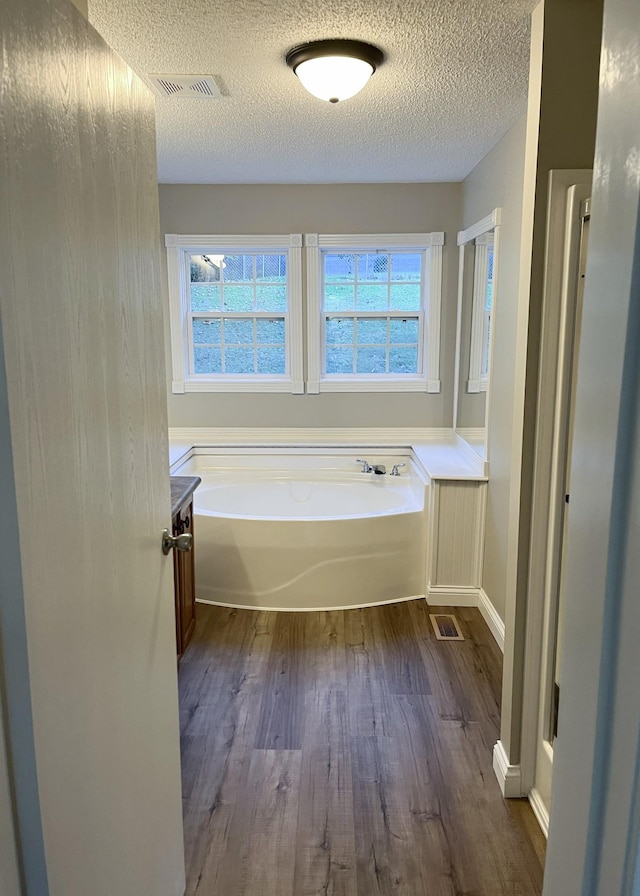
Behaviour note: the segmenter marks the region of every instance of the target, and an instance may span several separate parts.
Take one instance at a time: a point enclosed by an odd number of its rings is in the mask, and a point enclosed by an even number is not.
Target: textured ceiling
[[[172,0],[89,0],[90,21],[143,79],[150,73],[215,74],[224,95],[220,100],[164,98],[157,99],[158,166],[160,182],[255,183],[418,182],[462,180],[525,110],[528,67],[529,15],[538,0],[325,0]],[[360,95],[335,106],[310,97],[283,61],[287,50],[298,43],[330,37],[355,38],[379,45],[387,58]]]

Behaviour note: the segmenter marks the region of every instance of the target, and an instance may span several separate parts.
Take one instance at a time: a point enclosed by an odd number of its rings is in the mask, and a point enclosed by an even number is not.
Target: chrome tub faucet
[[[372,472],[376,474],[381,475],[386,474],[386,467],[383,465],[370,465],[367,460],[363,459],[356,459],[356,462],[363,464],[361,472],[366,473]]]

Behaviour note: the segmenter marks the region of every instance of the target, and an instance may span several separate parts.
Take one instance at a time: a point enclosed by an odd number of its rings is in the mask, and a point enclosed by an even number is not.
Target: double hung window
[[[366,235],[307,235],[309,391],[439,391],[439,331],[442,234],[370,234]]]
[[[491,337],[491,321],[493,300],[494,242],[494,233],[484,233],[475,239],[471,341],[469,371],[469,378],[466,391],[473,393],[487,391],[488,385]]]
[[[196,237],[166,235],[172,323],[173,391],[303,391],[302,373],[301,284],[301,234],[277,237],[200,236]]]

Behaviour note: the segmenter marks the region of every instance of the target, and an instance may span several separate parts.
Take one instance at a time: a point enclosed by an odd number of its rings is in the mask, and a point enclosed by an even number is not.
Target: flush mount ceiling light
[[[378,47],[364,42],[342,39],[332,39],[313,42],[298,46],[289,51],[286,56],[286,61],[307,90],[316,97],[333,103],[352,97],[362,89],[375,71],[383,62],[384,54]]]

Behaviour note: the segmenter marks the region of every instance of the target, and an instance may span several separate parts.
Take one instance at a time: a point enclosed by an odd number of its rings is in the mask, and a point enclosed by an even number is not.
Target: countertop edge
[[[171,516],[173,517],[184,503],[190,497],[201,482],[201,477],[197,476],[170,476],[171,496]]]

